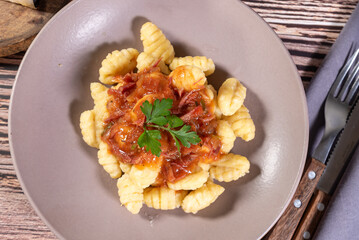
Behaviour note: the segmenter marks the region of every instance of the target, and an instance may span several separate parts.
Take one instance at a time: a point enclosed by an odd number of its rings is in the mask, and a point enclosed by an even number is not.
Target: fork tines
[[[353,44],[351,47],[348,60],[341,70],[336,80],[331,88],[330,93],[334,98],[338,98],[339,101],[344,102],[349,105],[352,105],[358,97],[359,83],[359,48],[358,44]]]

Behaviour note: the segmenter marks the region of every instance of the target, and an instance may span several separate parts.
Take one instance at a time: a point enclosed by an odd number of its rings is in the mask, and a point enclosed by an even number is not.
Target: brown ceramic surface
[[[18,73],[11,101],[10,126],[11,151],[22,187],[39,215],[60,238],[67,239],[253,239],[261,237],[275,222],[287,205],[299,181],[303,168],[307,147],[308,129],[306,104],[302,85],[295,67],[282,43],[264,21],[238,0],[217,1],[213,0],[172,1],[146,0],[121,1],[115,0],[98,1],[94,0],[81,0],[72,3],[55,16],[40,33],[28,51]],[[216,202],[196,215],[186,214],[181,210],[159,211],[144,207],[138,215],[133,215],[121,206],[117,195],[116,180],[111,179],[97,162],[96,150],[89,147],[82,141],[79,126],[79,118],[82,111],[93,107],[88,84],[98,80],[98,72],[102,59],[112,50],[130,47],[140,49],[139,28],[146,20],[150,20],[161,28],[174,45],[177,56],[192,55],[204,55],[212,58],[216,64],[216,73],[208,78],[217,88],[226,77],[233,76],[241,80],[249,90],[245,104],[250,110],[257,128],[256,139],[249,143],[237,140],[234,152],[247,156],[251,162],[251,173],[236,182],[222,184],[226,189]]]

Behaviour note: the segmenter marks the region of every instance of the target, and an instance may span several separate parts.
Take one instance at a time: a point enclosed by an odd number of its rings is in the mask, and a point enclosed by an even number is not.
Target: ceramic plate
[[[262,19],[238,0],[221,1],[211,0],[174,1],[146,0],[80,0],[71,3],[51,20],[36,38],[21,64],[11,99],[10,124],[11,151],[22,187],[36,211],[59,238],[68,239],[217,239],[257,239],[264,235],[279,217],[289,202],[299,181],[304,165],[307,147],[308,133],[307,111],[303,87],[295,67],[287,51],[280,40]],[[185,213],[180,209],[168,211],[159,211],[143,207],[139,215],[133,215],[121,206],[117,195],[116,180],[111,179],[97,162],[96,150],[89,147],[82,141],[79,125],[80,112],[93,107],[89,89],[90,82],[98,81],[98,70],[104,57],[112,50],[133,47],[142,50],[139,34],[140,26],[149,20],[159,26],[173,44],[177,56],[194,55],[204,55],[213,59],[216,65],[216,73],[209,77],[209,82],[218,87],[229,76],[237,77],[247,87],[248,93],[245,103],[250,110],[257,128],[255,140],[248,143],[237,140],[233,152],[247,156],[251,163],[250,174],[233,183],[221,184],[226,190],[211,206],[195,215]]]

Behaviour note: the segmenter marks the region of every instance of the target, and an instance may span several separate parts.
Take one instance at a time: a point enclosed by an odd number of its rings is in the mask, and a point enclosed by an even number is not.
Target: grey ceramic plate
[[[267,24],[246,6],[237,0],[218,1],[214,0],[169,1],[121,0],[82,0],[73,2],[55,16],[40,33],[28,51],[20,67],[11,100],[10,123],[11,150],[21,184],[30,201],[37,212],[58,237],[67,239],[255,239],[260,237],[273,225],[289,202],[299,181],[303,168],[307,148],[308,128],[306,103],[301,81],[286,49]],[[112,50],[130,47],[142,49],[139,34],[140,25],[149,19],[161,28],[173,44],[178,55],[204,55],[212,58],[216,64],[216,73],[208,79],[217,88],[227,76],[234,76],[241,80],[249,90],[245,103],[250,110],[257,128],[257,135],[254,141],[247,143],[237,140],[234,152],[247,156],[251,162],[251,173],[238,181],[223,185],[226,189],[216,202],[196,215],[184,214],[181,209],[162,212],[144,207],[138,215],[133,215],[120,205],[117,194],[116,181],[111,179],[97,162],[96,151],[85,145],[81,138],[79,126],[80,112],[93,107],[89,89],[90,82],[97,81],[101,60]]]

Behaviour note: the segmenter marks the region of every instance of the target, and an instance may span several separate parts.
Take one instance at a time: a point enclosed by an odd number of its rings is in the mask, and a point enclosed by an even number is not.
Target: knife
[[[332,194],[343,173],[352,153],[356,146],[359,138],[359,102],[357,102],[350,114],[346,125],[340,136],[336,146],[329,157],[329,162],[326,154],[315,154],[322,151],[315,151],[314,156],[318,156],[312,158],[308,167],[301,180],[289,206],[288,206],[279,220],[273,228],[264,239],[269,240],[311,239],[324,212]],[[325,163],[329,164],[326,167]],[[321,155],[323,157],[317,157]]]
[[[351,118],[356,118],[357,106],[354,112],[349,110],[353,110],[353,101],[358,98],[358,94],[356,90],[359,83],[356,76],[359,71],[359,49],[355,44],[349,49],[348,57],[333,83],[325,101],[324,113],[325,121],[325,131],[321,141],[315,150],[305,172],[300,181],[296,191],[291,201],[278,221],[269,234],[263,239],[274,240],[289,240],[295,237],[298,239],[310,239],[313,229],[306,229],[310,226],[316,224],[300,223],[308,206],[313,207],[313,200],[310,205],[309,203],[313,195],[315,195],[313,199],[320,203],[320,209],[323,210],[323,202],[329,202],[330,196],[330,190],[326,191],[319,191],[317,187],[322,175],[328,164],[328,160],[337,142],[338,137],[346,126],[348,115]],[[333,158],[330,165],[336,164],[337,161],[346,161],[348,156],[344,159]],[[338,181],[339,173],[334,178],[326,174],[325,178],[330,179],[334,182]],[[354,148],[358,139],[354,136],[353,138],[349,137],[355,144],[350,147],[351,152]],[[313,218],[314,212],[307,211],[305,218]],[[335,187],[326,180],[326,188],[329,183],[331,189]],[[345,130],[344,135],[351,134],[350,130]],[[333,171],[336,167],[331,167],[327,172]],[[345,90],[350,88],[350,97],[347,97],[349,90]],[[354,125],[359,121],[354,121]],[[350,120],[352,126],[353,120]],[[343,144],[340,144],[340,150]],[[342,136],[343,139],[348,137]],[[316,213],[315,216],[320,216]]]
[[[344,172],[359,141],[359,101],[350,114],[348,121],[335,146],[334,149],[329,158],[328,164],[318,183],[314,194],[294,236],[294,239],[311,239],[329,202],[331,197],[335,190]]]

